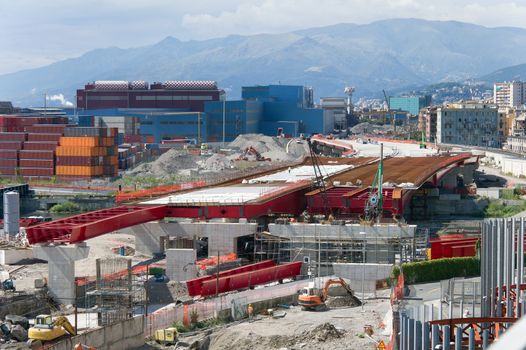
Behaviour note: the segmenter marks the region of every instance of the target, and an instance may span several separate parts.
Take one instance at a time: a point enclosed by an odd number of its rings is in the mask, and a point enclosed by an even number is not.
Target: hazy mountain
[[[342,95],[345,84],[356,86],[356,96],[370,96],[384,89],[388,91],[440,82],[483,76],[500,68],[523,63],[526,55],[526,30],[506,27],[490,28],[466,23],[429,21],[413,19],[391,19],[364,25],[344,24],[309,29],[280,34],[266,34],[247,36],[233,36],[201,41],[183,41],[170,37],[150,46],[129,49],[111,48],[93,50],[79,57],[62,61],[43,67],[0,76],[0,100],[13,100],[17,105],[42,104],[43,93],[54,94],[62,93],[72,101],[76,89],[90,81],[111,79],[161,81],[176,79],[206,79],[217,80],[221,87],[230,89],[229,97],[239,97],[241,86],[273,83],[310,85],[314,87],[316,96]]]
[[[482,80],[491,84],[498,82],[518,80],[519,81],[526,81],[526,64],[520,64],[512,66],[503,68],[495,71],[480,78]]]

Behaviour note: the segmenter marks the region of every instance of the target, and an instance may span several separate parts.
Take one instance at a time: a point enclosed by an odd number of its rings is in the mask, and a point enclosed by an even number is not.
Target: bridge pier
[[[48,289],[53,298],[57,301],[63,304],[74,304],[75,292],[75,261],[88,258],[89,248],[85,242],[72,245],[60,245],[56,246],[48,245],[34,245],[33,248],[34,257],[40,259],[48,261]]]

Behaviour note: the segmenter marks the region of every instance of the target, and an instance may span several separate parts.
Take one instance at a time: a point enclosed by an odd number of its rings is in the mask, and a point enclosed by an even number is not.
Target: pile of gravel
[[[193,169],[197,169],[197,162],[200,158],[197,156],[189,154],[185,151],[171,149],[152,162],[141,164],[127,173],[130,175],[140,175],[144,176],[147,175],[159,177],[167,177],[175,175],[178,172],[182,170]]]

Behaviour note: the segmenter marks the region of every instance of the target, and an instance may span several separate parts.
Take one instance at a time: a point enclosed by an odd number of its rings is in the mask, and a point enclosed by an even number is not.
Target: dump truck
[[[178,332],[176,328],[174,327],[164,329],[156,330],[155,335],[154,333],[154,338],[157,343],[164,345],[174,345],[177,341],[178,336]]]
[[[333,285],[338,285],[342,286],[351,297],[356,299],[356,304],[360,304],[360,301],[354,297],[354,293],[348,284],[341,278],[334,278],[326,281],[322,289],[316,288],[315,284],[314,282],[310,282],[307,287],[300,290],[298,299],[298,303],[302,308],[304,310],[319,310],[327,308],[325,304],[329,296],[329,288]]]
[[[54,320],[51,315],[47,315],[43,314],[36,317],[34,326],[28,329],[28,338],[32,340],[51,341],[66,335],[66,333],[70,334],[71,336],[75,336],[76,334],[75,328],[73,327],[66,317],[62,316],[56,317]]]

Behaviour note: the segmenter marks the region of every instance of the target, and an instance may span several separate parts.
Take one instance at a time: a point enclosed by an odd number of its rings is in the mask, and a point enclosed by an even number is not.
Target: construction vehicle
[[[422,149],[426,149],[427,147],[425,142],[426,142],[424,131],[421,131],[421,140],[419,148]]]
[[[378,168],[367,199],[363,217],[362,216],[362,221],[372,224],[376,221],[379,222],[383,215],[383,144],[380,144],[380,158]]]
[[[72,336],[76,335],[75,328],[71,324],[66,317],[62,316],[52,319],[51,315],[42,314],[37,316],[33,327],[29,328],[28,333],[28,338],[34,340],[47,341],[51,341],[61,337],[68,333]]]
[[[355,299],[355,304],[360,305],[361,303],[358,299],[354,297],[354,293],[348,284],[341,278],[334,278],[326,281],[324,285],[323,289],[316,288],[314,282],[309,282],[308,286],[300,291],[298,299],[298,303],[302,308],[304,310],[318,310],[326,308],[326,302],[329,296],[329,290],[330,286],[335,285],[340,285],[349,293],[351,297]]]
[[[257,161],[271,161],[271,159],[263,156],[252,146],[250,146],[246,148],[245,149],[241,155],[236,159],[239,160],[249,161],[249,156],[251,156]]]
[[[164,329],[156,330],[155,335],[154,333],[154,338],[157,343],[164,345],[174,345],[177,341],[178,336],[178,332],[176,328],[174,327]]]

